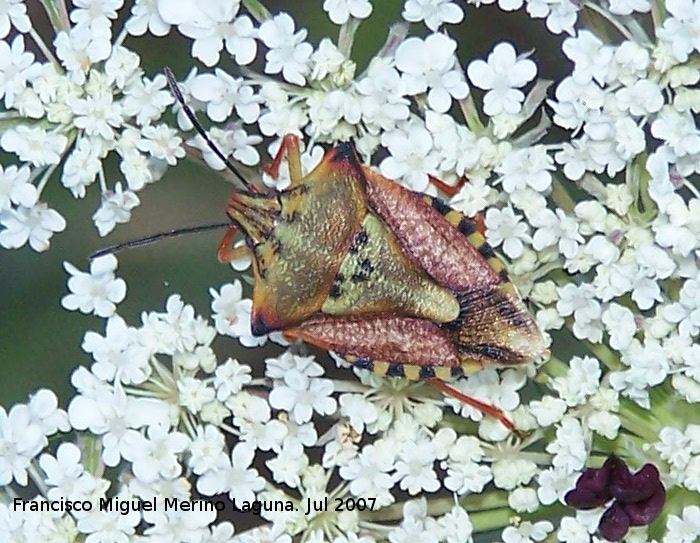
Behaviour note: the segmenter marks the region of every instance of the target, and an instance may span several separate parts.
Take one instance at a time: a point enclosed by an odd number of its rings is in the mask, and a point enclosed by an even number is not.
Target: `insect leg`
[[[231,224],[218,247],[217,256],[220,263],[228,263],[236,259],[249,254],[250,251],[247,246],[237,247],[232,247],[232,241],[239,228],[235,224]]]
[[[435,378],[427,379],[427,383],[445,394],[450,396],[482,412],[483,413],[496,419],[508,429],[521,439],[525,436],[517,429],[514,424],[505,414],[501,409],[495,406],[479,400],[463,393],[445,382]]]
[[[291,182],[291,186],[295,186],[302,177],[301,162],[301,154],[299,140],[298,136],[294,134],[288,134],[283,137],[282,143],[276,155],[270,164],[263,166],[263,170],[269,175],[276,179],[279,175],[279,169],[282,159],[286,156],[289,166]]]

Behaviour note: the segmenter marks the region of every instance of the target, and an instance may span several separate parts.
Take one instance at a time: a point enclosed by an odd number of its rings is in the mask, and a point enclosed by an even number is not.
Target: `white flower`
[[[59,430],[66,432],[70,430],[70,426],[68,422],[67,413],[63,410],[58,408],[58,399],[53,391],[46,389],[40,389],[30,396],[30,400],[28,406],[30,417],[30,423],[39,425],[44,435],[49,436],[54,434]]]
[[[446,543],[468,543],[472,541],[473,525],[466,510],[460,506],[455,504],[450,511],[438,519],[438,523]]]
[[[569,371],[565,377],[557,377],[551,381],[552,388],[558,392],[560,397],[570,406],[580,405],[585,402],[586,397],[591,395],[598,389],[601,375],[600,363],[595,359],[591,357],[580,357],[576,356],[571,358],[569,365]]]
[[[273,477],[276,482],[282,483],[292,488],[298,488],[301,482],[301,474],[308,468],[309,460],[303,451],[303,446],[298,442],[293,445],[285,445],[280,453],[265,463],[272,473]]]
[[[216,328],[218,333],[238,338],[242,345],[249,347],[259,346],[265,343],[267,337],[256,337],[252,335],[251,322],[252,300],[242,297],[242,284],[236,279],[232,284],[223,285],[218,293],[214,288],[209,291],[212,298],[211,306]]]
[[[123,190],[121,183],[116,183],[114,191],[109,191],[103,195],[102,203],[100,207],[93,215],[92,219],[99,232],[100,236],[105,236],[115,228],[116,224],[127,223],[131,217],[131,210],[138,206],[140,203],[138,196],[133,192],[129,190]]]
[[[517,89],[524,86],[535,77],[537,72],[535,63],[525,58],[516,58],[515,50],[510,43],[502,42],[497,45],[489,56],[487,62],[480,60],[471,61],[467,69],[467,73],[473,84],[480,88],[488,91],[484,97],[484,113],[490,116],[494,116],[504,113],[514,115],[520,112],[525,93]]]
[[[108,93],[101,93],[97,95],[89,95],[85,98],[79,98],[72,101],[71,108],[75,116],[73,121],[76,127],[83,129],[86,135],[91,136],[99,136],[105,140],[110,141],[114,140],[115,136],[113,128],[121,127],[123,121],[122,116],[122,107],[120,103],[114,101],[112,95]]]
[[[575,66],[572,77],[578,84],[585,85],[593,79],[600,84],[604,83],[611,65],[614,51],[613,47],[604,45],[602,41],[591,32],[587,30],[581,30],[576,37],[565,40],[562,49],[568,58],[574,62]]]
[[[372,5],[369,0],[324,0],[323,8],[327,13],[332,22],[338,25],[346,23],[350,17],[361,19],[367,18],[372,13]]]
[[[457,43],[445,35],[437,33],[429,35],[425,40],[415,37],[408,38],[400,44],[395,53],[396,66],[402,73],[402,83],[407,94],[414,95],[428,92],[428,105],[437,112],[445,112],[450,108],[453,98],[458,100],[466,97],[469,91],[468,87],[461,72],[455,68],[456,61],[455,52]]]
[[[549,533],[553,531],[554,527],[550,521],[542,521],[534,523],[528,521],[520,523],[517,527],[511,526],[506,528],[503,532],[502,537],[504,543],[534,543],[542,541],[546,538]]]
[[[610,336],[610,346],[614,349],[621,351],[626,350],[631,343],[633,338],[637,331],[637,326],[634,318],[634,314],[627,308],[613,302],[603,313],[601,318],[606,327]]]
[[[216,122],[222,122],[228,119],[234,107],[239,117],[246,123],[252,123],[256,121],[260,114],[259,98],[255,95],[253,88],[245,83],[242,78],[233,78],[222,70],[217,68],[214,74],[201,74],[194,77],[188,84],[189,91],[195,99],[207,104],[207,115]]]
[[[0,212],[0,223],[5,229],[0,232],[0,245],[7,249],[17,249],[29,242],[30,246],[37,252],[42,252],[48,249],[50,245],[50,239],[54,233],[64,231],[66,224],[65,219],[55,210],[48,208],[46,203],[40,202],[30,207],[21,206],[17,208]]]
[[[65,296],[61,301],[62,306],[71,311],[79,310],[83,313],[91,313],[104,318],[111,316],[116,310],[116,304],[122,301],[126,294],[126,284],[123,279],[115,277],[114,273],[118,263],[115,255],[107,255],[91,261],[89,273],[82,272],[68,262],[64,262],[64,268],[72,276],[68,282],[68,287],[71,293]]]
[[[415,122],[405,124],[403,128],[393,130],[382,134],[381,141],[391,154],[380,163],[380,172],[387,177],[401,182],[413,190],[424,192],[429,182],[429,175],[437,173],[440,160],[440,156],[433,146],[433,140],[430,134],[423,124]]]
[[[174,99],[167,86],[166,77],[159,73],[153,80],[144,77],[137,79],[127,86],[124,92],[124,98],[122,101],[122,111],[123,115],[128,117],[135,116],[137,123],[142,126],[146,125],[155,120],[161,117],[167,106],[173,103]]]
[[[635,11],[637,12],[644,13],[649,11],[651,7],[651,2],[648,0],[612,0],[610,4],[610,9],[611,13],[619,15],[628,15]]]
[[[179,32],[194,39],[192,55],[209,67],[218,63],[221,51],[224,46],[240,66],[248,64],[254,59],[257,49],[255,40],[256,30],[248,16],[235,17],[240,7],[240,0],[211,0],[202,3],[184,2],[174,2],[170,0],[156,0],[160,17],[168,24],[178,25]]]
[[[395,464],[396,478],[400,481],[399,485],[402,490],[406,490],[410,495],[414,495],[422,491],[431,492],[436,492],[440,487],[440,483],[437,478],[437,475],[433,468],[435,459],[433,447],[430,442],[424,441],[417,442],[406,442],[402,447]]]
[[[457,24],[462,21],[464,15],[461,8],[450,0],[407,0],[404,5],[404,9],[402,13],[402,17],[409,22],[417,22],[424,21],[427,27],[434,32],[438,30],[443,23]]]
[[[544,193],[550,189],[552,178],[550,171],[555,169],[552,158],[546,152],[544,146],[538,145],[509,153],[494,170],[502,176],[501,180],[504,190],[510,194],[528,187],[538,192]]]
[[[567,408],[567,404],[564,400],[550,396],[545,396],[540,400],[534,400],[529,404],[530,412],[536,419],[538,424],[542,427],[547,427],[561,420]]]
[[[21,161],[29,162],[38,167],[59,163],[68,141],[64,135],[47,131],[40,127],[31,127],[20,125],[12,128],[5,130],[0,138],[0,145],[5,151],[16,154]]]
[[[154,482],[161,477],[168,479],[176,478],[181,472],[182,468],[178,461],[177,455],[186,450],[190,441],[184,434],[176,431],[171,431],[163,425],[151,425],[147,431],[147,438],[137,433],[131,433],[126,436],[122,454],[124,458],[132,462],[132,469],[134,476],[143,482],[148,483]]]
[[[182,140],[176,130],[164,124],[156,126],[149,125],[144,127],[141,132],[144,138],[138,141],[137,146],[140,150],[150,153],[155,158],[165,160],[168,164],[172,166],[176,165],[177,161],[185,156],[185,151],[182,145]]]
[[[30,423],[29,411],[25,405],[16,405],[7,413],[1,405],[0,408],[0,485],[9,485],[13,479],[22,486],[26,486],[28,482],[27,470],[30,466],[30,462],[44,447],[47,443],[39,425]]]
[[[74,444],[70,442],[63,442],[57,449],[55,457],[45,453],[39,459],[39,465],[46,475],[46,484],[52,487],[49,491],[47,497],[51,500],[66,499],[72,499],[80,477],[84,472],[84,466],[80,463],[81,453],[79,448]]]
[[[151,367],[149,363],[149,350],[139,342],[139,332],[134,328],[128,327],[125,321],[118,315],[114,315],[107,320],[105,327],[105,335],[101,336],[95,332],[89,331],[85,334],[82,347],[86,352],[92,354],[94,361],[91,371],[99,378],[108,381],[118,380],[125,384],[135,384],[142,383],[151,375]]]
[[[493,247],[497,247],[503,244],[503,250],[505,254],[511,258],[517,258],[522,255],[524,246],[522,242],[530,242],[531,240],[528,231],[528,225],[521,221],[522,217],[515,214],[511,207],[506,207],[501,210],[494,208],[488,210],[485,217],[485,223],[487,230],[487,240]]]
[[[375,497],[383,494],[392,488],[394,481],[390,473],[394,468],[394,459],[375,445],[364,446],[360,454],[350,460],[347,464],[340,467],[339,474],[344,479],[350,481],[350,492],[355,496]]]
[[[234,501],[238,507],[241,507],[244,501],[251,502],[255,499],[255,493],[261,491],[265,486],[265,481],[254,468],[249,468],[254,458],[254,450],[246,444],[239,444],[232,448],[230,459],[226,466],[205,472],[197,481],[197,488],[203,495],[213,495],[225,492],[229,494],[230,499]]]
[[[557,533],[557,540],[566,543],[589,543],[591,540],[591,535],[585,525],[580,522],[576,519],[572,517],[563,517],[560,522],[560,527]]]
[[[32,23],[27,15],[27,9],[24,0],[5,0],[0,11],[0,38],[6,38],[10,30],[11,25],[21,32],[29,32]]]
[[[30,52],[25,52],[24,44],[24,40],[22,36],[18,36],[13,39],[11,47],[5,40],[0,41],[0,98],[4,98],[5,106],[9,109],[17,106],[15,101],[26,89],[27,82],[32,80],[38,73],[39,65],[34,62],[34,55]],[[0,23],[2,23],[2,19],[0,15]]]
[[[694,155],[700,152],[700,130],[696,127],[694,118],[690,112],[680,112],[671,106],[664,106],[661,110],[651,126],[651,132],[653,136],[666,142],[677,156]]]
[[[700,507],[693,505],[683,507],[681,516],[670,514],[667,521],[667,532],[663,539],[663,543],[691,543],[695,542],[700,534]]]
[[[75,198],[83,198],[86,193],[86,187],[93,183],[96,177],[101,170],[102,166],[100,159],[99,153],[91,144],[91,138],[80,137],[64,164],[61,179],[61,183],[70,190]]]
[[[665,20],[662,28],[656,30],[659,38],[669,44],[674,55],[678,61],[685,62],[688,58],[688,54],[695,50],[700,50],[700,40],[696,31],[697,26],[700,19],[700,15],[697,2],[692,0],[668,0],[666,6],[667,11],[672,15]]]
[[[679,295],[679,302],[668,305],[664,307],[663,312],[664,318],[673,323],[678,323],[679,332],[683,335],[688,336],[696,336],[700,329],[700,278],[686,280],[683,285]]]
[[[584,435],[583,429],[580,422],[572,416],[564,416],[556,433],[556,439],[546,447],[547,452],[553,454],[552,464],[556,468],[562,469],[569,473],[580,470],[584,467],[588,455],[588,451]]]
[[[33,206],[37,199],[38,195],[36,188],[30,181],[30,169],[23,165],[20,169],[15,165],[11,165],[5,168],[0,165],[0,211],[9,210],[12,204],[28,207]]]
[[[131,34],[137,36],[144,35],[147,31],[158,37],[164,36],[170,31],[170,25],[163,20],[160,15],[157,8],[158,0],[136,0],[131,9],[131,16],[127,21],[125,25],[126,30]]]
[[[271,407],[288,411],[294,420],[299,424],[304,423],[311,420],[314,411],[323,415],[333,414],[337,406],[336,401],[331,395],[333,391],[333,381],[325,379],[299,379],[291,375],[285,375],[283,382],[277,381],[270,394],[269,399]]]
[[[243,386],[251,382],[251,366],[240,364],[237,360],[229,358],[225,363],[217,366],[213,383],[216,389],[216,396],[218,400],[223,401],[236,394],[242,390]]]
[[[310,58],[313,51],[312,45],[304,41],[308,32],[304,28],[295,33],[295,25],[293,19],[286,13],[280,13],[273,18],[265,21],[261,26],[259,32],[260,38],[270,50],[266,54],[265,73],[271,74],[282,73],[284,79],[297,85],[303,86],[306,82],[306,76],[310,71]]]
[[[226,448],[225,436],[219,429],[212,425],[207,425],[203,428],[198,426],[196,436],[191,442],[188,448],[189,458],[188,464],[192,469],[195,474],[200,475],[208,471],[226,467],[228,463],[228,459],[225,452]]]
[[[91,433],[102,436],[102,459],[107,466],[115,467],[128,448],[135,454],[139,454],[139,448],[145,438],[134,429],[146,425],[163,425],[168,417],[168,406],[159,400],[142,398],[133,398],[126,395],[120,386],[113,390],[102,388],[94,392],[94,397],[81,394],[74,397],[68,407],[68,415],[71,425],[77,430],[89,429]],[[73,379],[74,386],[81,381],[80,372],[75,372]],[[158,474],[151,474],[156,479]]]
[[[96,541],[128,541],[129,536],[133,536],[136,526],[141,520],[141,516],[139,512],[134,510],[130,510],[124,513],[116,508],[110,510],[97,508],[78,520],[77,525],[78,530],[84,534],[88,534],[85,539],[86,543]],[[128,497],[122,496],[119,498],[128,499]]]
[[[583,237],[579,234],[577,221],[572,217],[567,216],[563,210],[557,208],[555,213],[548,209],[544,209],[534,217],[531,217],[531,222],[537,229],[533,237],[533,248],[540,250],[556,244],[561,254],[567,258],[573,258],[576,254],[579,248],[579,244],[584,242]]]

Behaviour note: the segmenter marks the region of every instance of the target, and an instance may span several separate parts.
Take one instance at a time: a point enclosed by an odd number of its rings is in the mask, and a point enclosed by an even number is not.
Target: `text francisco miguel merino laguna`
[[[149,501],[136,498],[127,499],[116,497],[111,498],[101,498],[98,502],[60,499],[51,501],[47,500],[24,500],[20,498],[14,498],[13,505],[13,511],[79,512],[89,512],[93,510],[106,511],[117,511],[124,515],[134,511],[223,511],[228,503],[230,508],[235,511],[259,514],[263,511],[296,511],[301,510],[307,515],[334,509],[335,511],[358,510],[373,510],[375,498],[361,499],[347,498],[343,500],[338,498],[334,500],[336,504],[329,504],[328,497],[312,500],[311,498],[298,502],[292,500],[246,501],[239,502],[240,506],[221,500],[179,500],[175,498],[165,498],[157,501],[155,497]]]

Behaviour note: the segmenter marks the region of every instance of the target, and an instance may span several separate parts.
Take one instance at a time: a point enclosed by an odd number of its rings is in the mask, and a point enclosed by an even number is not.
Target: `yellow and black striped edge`
[[[390,363],[382,361],[375,361],[365,358],[352,355],[345,355],[344,358],[356,368],[368,370],[382,377],[400,377],[412,381],[417,381],[432,378],[436,378],[443,381],[458,378],[465,375],[464,369],[460,366],[455,367],[437,366],[422,366],[410,364],[406,364]]]

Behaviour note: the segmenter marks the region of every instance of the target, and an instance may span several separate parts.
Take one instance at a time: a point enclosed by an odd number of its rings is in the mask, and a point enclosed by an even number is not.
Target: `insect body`
[[[361,164],[352,145],[344,142],[329,150],[319,165],[305,177],[300,174],[298,140],[288,135],[269,172],[276,173],[283,153],[287,152],[292,179],[290,188],[265,195],[239,191],[232,196],[227,211],[230,218],[246,234],[246,248],[222,249],[219,256],[224,261],[249,251],[253,257],[254,281],[252,331],[257,336],[281,329],[286,335],[337,353],[358,366],[382,375],[403,377],[412,380],[436,378],[443,380],[471,373],[487,365],[504,366],[526,363],[541,357],[545,350],[543,336],[509,279],[506,270],[472,220],[451,209],[441,200],[410,191]]]
[[[233,194],[226,211],[232,223],[219,248],[218,258],[225,263],[245,254],[252,255],[254,276],[252,326],[254,336],[280,330],[290,339],[298,339],[337,353],[356,366],[379,374],[415,380],[425,379],[435,387],[495,417],[513,431],[515,427],[498,408],[467,396],[444,382],[449,379],[472,373],[486,366],[509,366],[532,362],[546,353],[543,335],[514,288],[503,265],[485,239],[476,222],[453,210],[439,199],[408,190],[361,164],[351,143],[342,143],[328,150],[318,167],[306,175],[302,175],[298,137],[288,134],[267,172],[276,177],[283,157],[288,160],[291,182],[289,189],[262,194],[248,184],[235,168],[231,168],[246,189]],[[211,141],[187,105],[170,70],[164,70],[174,94],[200,134],[224,163],[226,158]],[[245,246],[231,247],[231,242],[239,227],[245,234]]]

